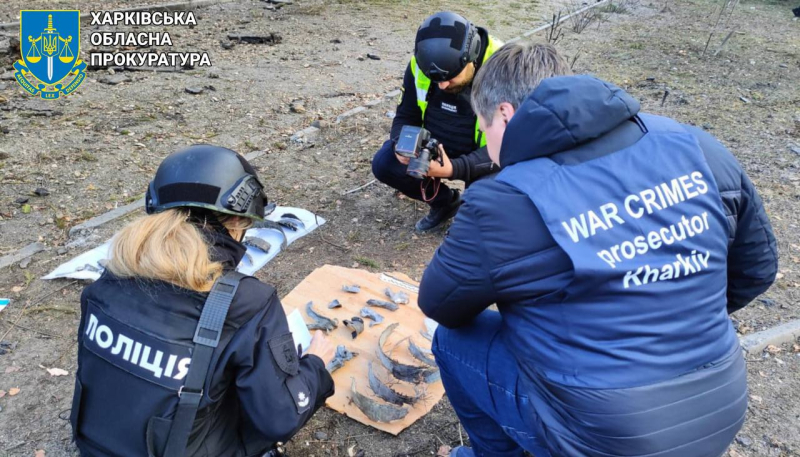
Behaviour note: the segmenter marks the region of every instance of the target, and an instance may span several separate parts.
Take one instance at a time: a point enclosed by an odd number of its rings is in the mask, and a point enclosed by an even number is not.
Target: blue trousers
[[[407,175],[406,172],[407,166],[399,162],[395,156],[393,142],[389,139],[375,155],[372,162],[372,168],[374,176],[380,181],[401,192],[408,197],[416,200],[423,201],[421,187],[421,183],[427,183],[429,184],[426,194],[429,197],[434,194],[433,185],[428,179],[422,181]],[[444,184],[441,184],[437,196],[429,204],[433,207],[438,207],[446,205],[453,199],[453,191]]]
[[[434,337],[432,349],[441,371],[442,380],[449,399],[470,439],[472,449],[476,456],[511,457],[523,456],[524,449],[538,457],[549,457],[550,453],[534,433],[536,413],[527,396],[517,391],[519,375],[517,362],[499,335],[502,319],[498,312],[487,310],[480,314],[468,327],[449,329],[439,326]]]

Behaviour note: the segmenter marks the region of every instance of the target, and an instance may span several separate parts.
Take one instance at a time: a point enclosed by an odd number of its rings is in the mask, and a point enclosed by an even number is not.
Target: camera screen
[[[397,141],[395,148],[395,152],[400,155],[406,157],[415,157],[417,148],[420,143],[420,137],[423,129],[419,127],[409,126],[403,126]]]

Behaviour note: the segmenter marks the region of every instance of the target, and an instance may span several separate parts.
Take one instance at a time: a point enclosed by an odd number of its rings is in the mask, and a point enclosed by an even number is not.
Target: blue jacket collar
[[[500,156],[500,166],[505,167],[519,162],[547,156],[572,149],[581,144],[606,134],[639,112],[640,103],[621,89],[609,83],[590,76],[562,76],[545,79],[528,97],[519,108],[507,126],[504,136]]]

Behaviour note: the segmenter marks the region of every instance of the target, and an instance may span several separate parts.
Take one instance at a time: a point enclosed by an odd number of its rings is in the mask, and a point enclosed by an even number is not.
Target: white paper
[[[305,323],[299,310],[296,309],[287,316],[288,326],[293,338],[295,347],[301,346],[303,353],[306,353],[310,345],[312,337]]]
[[[247,252],[249,256],[244,258],[237,267],[238,271],[249,276],[262,268],[280,252],[283,238],[286,237],[287,246],[296,240],[308,234],[327,221],[304,209],[278,206],[266,219],[278,222],[285,213],[290,213],[296,216],[303,223],[303,227],[295,231],[286,228],[282,228],[283,236],[276,229],[266,228],[248,230],[245,236],[254,236],[270,243],[270,249],[267,253],[254,248],[248,247]],[[41,279],[71,278],[80,279],[97,280],[101,275],[104,268],[100,265],[109,257],[110,239],[103,244],[78,256],[59,266]]]

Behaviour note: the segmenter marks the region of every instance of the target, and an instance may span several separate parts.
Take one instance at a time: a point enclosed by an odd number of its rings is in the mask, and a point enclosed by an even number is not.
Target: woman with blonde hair
[[[333,382],[325,367],[335,355],[333,347],[320,331],[316,333],[306,354],[298,355],[275,289],[255,279],[234,272],[246,250],[240,241],[254,220],[263,220],[266,195],[253,167],[235,151],[208,145],[196,145],[168,156],[160,165],[147,191],[146,216],[128,225],[114,238],[106,273],[82,292],[77,376],[71,418],[73,436],[83,456],[274,456],[283,453],[280,444],[293,436],[333,392]]]

